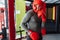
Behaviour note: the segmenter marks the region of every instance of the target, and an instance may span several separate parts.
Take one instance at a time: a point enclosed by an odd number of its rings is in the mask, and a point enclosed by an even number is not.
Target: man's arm
[[[45,27],[46,17],[46,3],[43,2],[43,5],[42,14],[43,12],[42,17],[42,27]]]
[[[42,27],[41,31],[42,35],[45,35],[46,33],[46,3],[43,3],[42,15],[42,20],[41,29]]]
[[[27,26],[27,23],[30,19],[32,10],[29,10],[26,14],[22,21],[21,25],[24,29],[27,33],[29,30]]]

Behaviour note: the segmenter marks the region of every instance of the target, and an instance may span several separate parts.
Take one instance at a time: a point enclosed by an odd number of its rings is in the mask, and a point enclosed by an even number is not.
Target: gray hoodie
[[[41,29],[41,21],[37,16],[35,12],[31,9],[31,10],[28,11],[22,21],[21,26],[28,32],[30,30],[40,33]]]

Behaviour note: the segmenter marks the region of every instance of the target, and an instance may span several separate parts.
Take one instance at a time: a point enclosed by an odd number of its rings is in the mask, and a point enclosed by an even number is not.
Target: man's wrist
[[[28,32],[28,34],[29,36],[32,32],[30,29]]]

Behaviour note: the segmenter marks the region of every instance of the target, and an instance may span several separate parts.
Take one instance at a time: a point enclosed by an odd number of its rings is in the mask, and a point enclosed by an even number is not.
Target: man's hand
[[[46,35],[46,28],[42,28],[41,31],[42,35]]]
[[[38,40],[39,38],[39,34],[36,32],[29,31],[29,36],[30,36],[32,40]]]

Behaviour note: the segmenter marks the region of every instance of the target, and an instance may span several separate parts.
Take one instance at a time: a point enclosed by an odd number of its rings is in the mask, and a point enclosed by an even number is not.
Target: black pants
[[[27,36],[27,40],[32,40],[28,34]],[[42,35],[40,33],[40,36],[39,40],[42,40]]]

